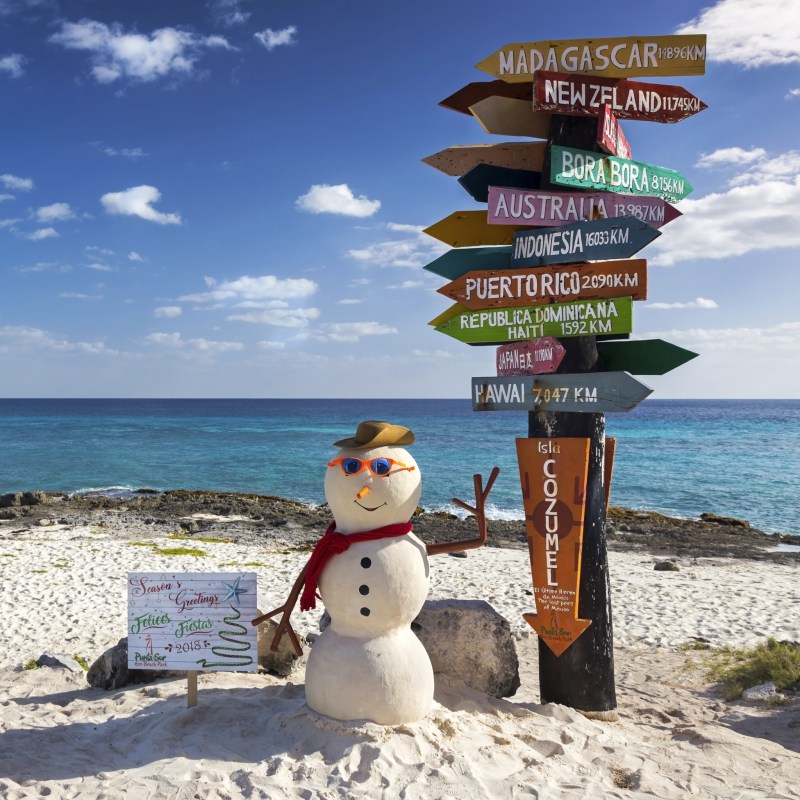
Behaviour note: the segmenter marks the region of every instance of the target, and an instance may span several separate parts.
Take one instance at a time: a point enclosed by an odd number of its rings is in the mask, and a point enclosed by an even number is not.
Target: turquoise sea
[[[522,518],[522,504],[514,439],[527,434],[527,414],[516,412],[475,413],[465,400],[180,400],[0,399],[0,494],[20,490],[129,492],[138,488],[223,490],[278,495],[312,503],[324,503],[323,476],[335,441],[353,433],[359,420],[384,419],[408,425],[418,437],[412,449],[423,475],[422,505],[427,509],[450,509],[451,497],[473,500],[472,473],[488,474],[494,464],[502,469],[489,503],[493,517]],[[707,512],[744,518],[765,531],[800,534],[800,401],[647,400],[630,413],[606,415],[607,434],[618,437],[611,503],[691,518]]]

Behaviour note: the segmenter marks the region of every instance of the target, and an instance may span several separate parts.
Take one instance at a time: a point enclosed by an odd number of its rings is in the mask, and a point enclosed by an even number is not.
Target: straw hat
[[[393,445],[409,445],[414,442],[415,436],[411,430],[403,426],[383,421],[370,420],[359,423],[355,436],[343,439],[334,443],[334,446],[342,448],[359,449]]]

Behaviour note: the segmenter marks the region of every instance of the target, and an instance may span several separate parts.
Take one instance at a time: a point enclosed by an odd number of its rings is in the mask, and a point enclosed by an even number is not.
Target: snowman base
[[[410,628],[394,629],[381,636],[362,637],[341,634],[333,623],[320,636],[312,647],[306,669],[306,702],[313,711],[342,721],[365,719],[384,725],[397,725],[421,720],[430,710],[433,703],[434,681],[430,659],[422,644]]]

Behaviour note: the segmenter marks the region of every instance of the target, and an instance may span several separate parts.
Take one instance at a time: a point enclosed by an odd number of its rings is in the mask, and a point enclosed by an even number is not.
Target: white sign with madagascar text
[[[255,573],[154,573],[128,573],[128,667],[132,669],[207,671],[257,671],[257,629],[249,623],[257,614],[257,579]]]

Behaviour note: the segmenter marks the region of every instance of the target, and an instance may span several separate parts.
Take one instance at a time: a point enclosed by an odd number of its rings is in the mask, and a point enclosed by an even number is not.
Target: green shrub
[[[800,682],[800,644],[793,642],[780,642],[770,637],[763,643],[751,649],[724,648],[709,654],[707,663],[708,677],[716,682],[726,700],[738,699],[746,689],[772,681],[778,690],[795,688]]]

